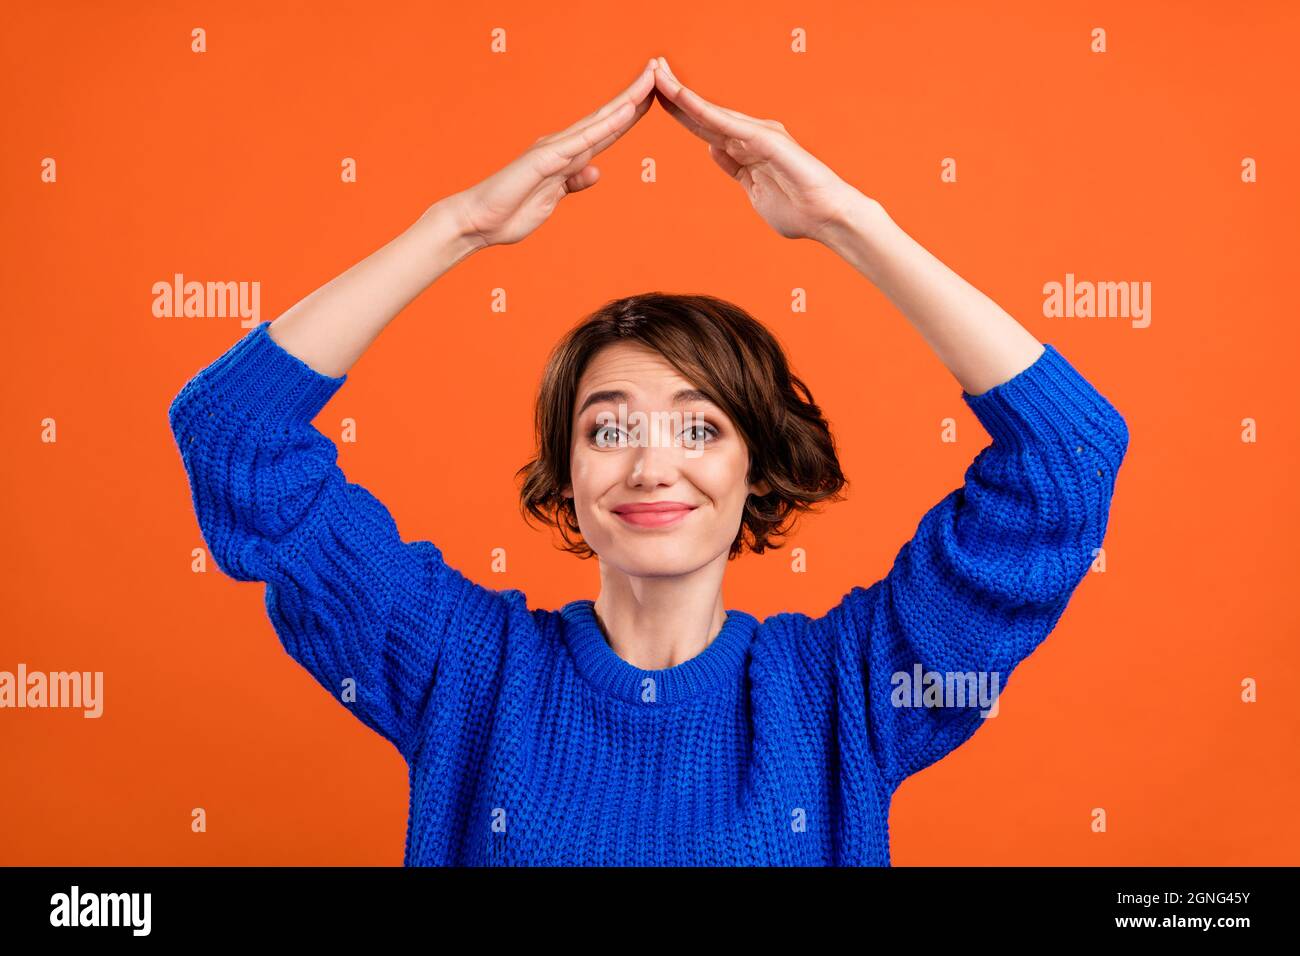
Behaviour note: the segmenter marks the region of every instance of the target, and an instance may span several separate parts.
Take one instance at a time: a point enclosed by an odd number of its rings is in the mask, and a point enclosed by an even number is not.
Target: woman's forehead
[[[675,391],[693,386],[680,372],[659,353],[647,347],[630,343],[614,343],[603,348],[591,358],[579,379],[576,398],[580,405],[587,392],[614,388],[643,394]]]

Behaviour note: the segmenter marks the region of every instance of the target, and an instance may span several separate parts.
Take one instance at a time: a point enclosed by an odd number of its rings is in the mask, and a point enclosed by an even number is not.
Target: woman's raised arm
[[[820,241],[866,276],[894,303],[960,383],[963,398],[993,439],[966,471],[965,482],[924,514],[912,539],[902,546],[888,575],[870,587],[855,587],[821,621],[839,642],[841,671],[859,687],[842,698],[858,700],[879,772],[890,790],[970,737],[990,710],[987,690],[995,696],[1012,671],[1051,632],[1102,545],[1118,471],[1130,439],[1124,417],[1053,346],[1045,346],[994,302],[955,273],[899,228],[878,202],[861,194],[796,142],[780,121],[753,117],[710,102],[679,82],[661,59],[656,72],[656,91],[671,114],[709,145],[710,157],[746,192],[757,213],[783,237]],[[945,689],[973,691],[918,707],[922,695],[902,691],[934,679]]]
[[[855,587],[825,616],[832,632],[845,642],[845,658],[866,690],[861,695],[871,751],[889,789],[938,760],[975,733],[1016,667],[1051,633],[1103,546],[1118,472],[1130,442],[1127,426],[1120,412],[1050,344],[1029,368],[981,394],[961,396],[993,439],[966,469],[964,482],[925,513],[911,539],[901,547],[888,574],[869,588]]]
[[[344,376],[390,321],[428,286],[462,259],[489,245],[515,244],[546,221],[564,197],[596,184],[599,174],[590,161],[629,130],[653,104],[653,63],[651,59],[634,82],[607,103],[565,129],[537,139],[530,148],[501,170],[470,188],[437,201],[410,227],[384,246],[291,307],[272,323],[271,338],[324,376]]]
[[[458,629],[456,652],[464,658],[483,659],[505,627],[509,600],[523,598],[519,591],[498,592],[472,582],[448,565],[431,541],[404,542],[388,509],[364,487],[348,482],[337,463],[337,446],[311,423],[346,380],[348,370],[397,313],[437,277],[477,248],[520,240],[546,219],[562,197],[597,181],[589,159],[619,137],[652,104],[650,67],[617,98],[562,132],[540,139],[512,164],[472,188],[436,203],[401,235],[270,322],[260,323],[186,383],[169,407],[169,422],[187,473],[199,526],[218,567],[234,579],[266,581],[266,610],[287,652],[363,722],[392,742],[409,762],[418,744],[421,720],[435,692],[435,675],[449,670],[443,650],[450,632]]]

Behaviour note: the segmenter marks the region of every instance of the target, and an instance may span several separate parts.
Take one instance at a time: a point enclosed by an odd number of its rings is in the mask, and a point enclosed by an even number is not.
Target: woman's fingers
[[[694,135],[708,142],[711,146],[721,148],[728,137],[709,124],[702,123],[697,117],[696,111],[687,112],[682,106],[683,88],[680,83],[662,67],[655,72],[655,94],[661,105],[670,115]]]
[[[768,130],[761,122],[742,113],[713,104],[680,83],[661,56],[660,67],[656,72],[656,89],[662,95],[661,100],[672,115],[694,132],[715,146],[722,146],[726,139],[750,140]]]
[[[739,181],[744,185],[748,185],[740,174],[745,168],[722,149],[711,145],[709,149],[710,156],[728,176]]]
[[[640,101],[636,103],[634,111],[629,121],[623,124],[606,136],[593,147],[593,155],[600,153],[634,126],[648,111],[654,101],[652,80],[650,87]]]
[[[761,120],[737,110],[714,103],[705,99],[696,92],[691,91],[701,101],[738,119],[746,122],[763,125],[771,125],[770,121]],[[681,86],[680,80],[675,75],[664,57],[658,57],[657,60],[662,71],[672,83]]]
[[[715,147],[720,147],[727,137],[710,130],[706,129],[688,115],[674,102],[666,96],[661,88],[657,85],[655,91],[655,96],[666,111],[692,134],[708,142]]]
[[[595,120],[587,126],[568,134],[565,138],[537,145],[531,151],[538,157],[536,169],[544,177],[558,174],[573,162],[579,156],[591,150],[617,131],[619,135],[630,125],[630,120],[636,116],[637,108],[630,102],[625,102],[602,118]]]
[[[772,123],[711,102],[680,83],[662,56],[650,59],[636,79],[612,100],[565,129],[537,140],[530,151],[529,162],[537,174],[546,177],[567,173],[564,183],[565,192],[580,191],[595,183],[598,175],[589,160],[625,134],[647,111],[656,97],[671,116],[695,135],[709,143],[711,156],[733,179],[742,177],[745,165],[774,157],[779,151],[778,134]]]
[[[748,188],[744,176],[738,176],[725,164],[719,161],[719,155],[725,156],[743,167],[766,161],[778,161],[790,158],[789,146],[792,141],[780,131],[783,127],[712,103],[680,84],[660,57],[661,68],[656,71],[656,93],[666,109],[691,132],[709,143],[711,155],[723,169]]]
[[[640,103],[654,87],[654,70],[655,60],[651,59],[632,83],[621,92],[601,107],[547,138],[560,139],[588,125],[592,122],[602,118],[626,102]]]
[[[599,168],[590,165],[564,180],[565,193],[569,194],[587,189],[599,180]]]
[[[530,152],[539,151],[544,158],[536,168],[544,176],[555,175],[573,163],[578,156],[585,154],[583,162],[605,149],[620,137],[647,112],[653,101],[654,73],[651,60],[636,80],[619,95],[596,111],[562,131],[537,139]]]

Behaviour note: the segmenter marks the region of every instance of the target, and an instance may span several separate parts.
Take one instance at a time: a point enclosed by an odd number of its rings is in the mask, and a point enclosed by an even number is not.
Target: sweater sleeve
[[[348,482],[337,464],[337,446],[310,423],[348,378],[325,377],[278,344],[267,332],[270,322],[262,322],[186,383],[169,407],[169,422],[186,470],[199,527],[218,568],[237,581],[265,581],[265,608],[285,651],[364,723],[387,739],[408,759],[424,707],[431,694],[443,646],[453,626],[501,627],[506,613],[501,593],[475,584],[444,562],[441,551],[429,541],[404,542],[388,509],[362,486]]]
[[[854,587],[831,614],[854,645],[865,690],[868,746],[891,793],[908,776],[936,762],[972,736],[1014,668],[1051,632],[1090,567],[1105,535],[1117,471],[1126,453],[1129,437],[1124,418],[1050,343],[1030,366],[1007,381],[975,397],[962,390],[962,398],[993,439],[966,470],[963,486],[949,493],[923,516],[913,537],[901,547],[887,576],[868,588]],[[917,705],[939,678],[948,692],[931,706]]]

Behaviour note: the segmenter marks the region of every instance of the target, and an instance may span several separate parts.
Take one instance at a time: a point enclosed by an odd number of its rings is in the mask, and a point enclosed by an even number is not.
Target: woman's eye
[[[589,431],[589,440],[597,447],[627,447],[630,443],[629,436],[620,428],[609,424],[596,426]],[[682,445],[697,446],[716,440],[719,432],[712,426],[705,424],[697,424],[684,429],[681,435]]]
[[[691,445],[701,444],[706,443],[716,438],[717,434],[716,429],[709,425],[702,424],[690,426],[683,433],[685,443]]]
[[[600,425],[593,430],[589,437],[599,447],[613,447],[622,445],[621,431],[613,425]]]

